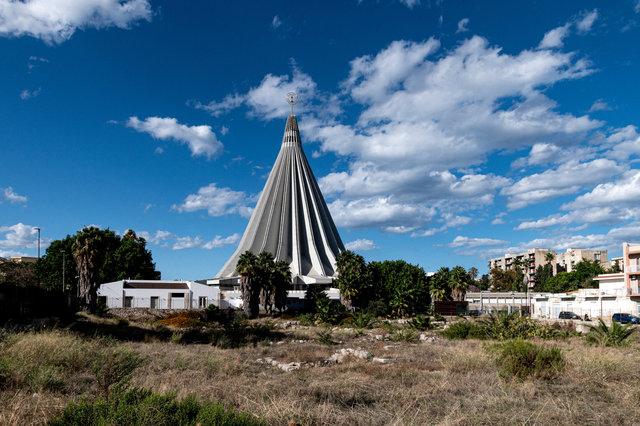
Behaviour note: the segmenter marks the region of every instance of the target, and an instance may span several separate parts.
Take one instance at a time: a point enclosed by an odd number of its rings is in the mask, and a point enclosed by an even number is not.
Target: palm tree
[[[455,301],[463,301],[465,296],[466,290],[469,284],[469,276],[463,267],[457,266],[450,271],[449,276],[449,287],[451,290],[450,294],[452,299]]]
[[[632,335],[637,330],[632,323],[625,325],[620,325],[617,321],[612,320],[611,328],[607,326],[602,319],[599,319],[599,324],[596,326],[592,325],[588,325],[590,332],[585,336],[588,343],[604,346],[619,346],[625,343],[626,339]]]
[[[353,303],[359,293],[367,283],[367,270],[365,261],[363,257],[349,250],[344,250],[338,254],[336,261],[338,276],[336,282],[340,291],[341,303],[349,310],[354,310]]]
[[[450,295],[450,278],[451,272],[448,267],[441,267],[435,275],[431,279],[431,289],[430,293],[434,301],[442,301],[448,299]]]
[[[545,259],[548,264],[552,264],[551,263],[555,258],[555,257],[554,253],[550,252],[547,252],[545,255]]]
[[[91,312],[95,312],[97,305],[97,288],[100,277],[100,269],[104,263],[105,251],[103,248],[103,234],[100,229],[93,227],[85,227],[77,233],[73,247],[73,255],[77,265],[80,302],[84,309],[88,309]]]
[[[257,317],[259,308],[259,298],[260,290],[259,283],[257,279],[258,259],[254,254],[249,251],[245,251],[240,257],[236,266],[236,271],[241,275],[241,283],[240,287],[243,303],[243,310],[249,319]]]
[[[272,314],[271,296],[273,292],[274,278],[274,258],[271,253],[264,251],[259,254],[257,261],[257,278],[259,285],[260,303],[268,314]]]
[[[475,281],[479,274],[479,272],[477,268],[475,267],[471,267],[468,271],[469,277],[474,281]]]
[[[290,264],[285,261],[282,260],[275,262],[273,270],[273,284],[274,282],[273,290],[271,294],[271,304],[280,311],[283,311],[286,307],[287,291],[291,284],[291,277]]]

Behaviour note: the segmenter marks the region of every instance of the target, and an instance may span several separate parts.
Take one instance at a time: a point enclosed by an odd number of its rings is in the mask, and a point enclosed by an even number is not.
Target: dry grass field
[[[474,340],[445,340],[435,330],[424,333],[437,338],[420,341],[419,333],[403,325],[388,325],[370,330],[295,326],[280,329],[281,320],[257,320],[250,324],[259,334],[236,343],[222,332],[215,340],[218,347],[203,340],[209,331],[184,331],[164,327],[150,321],[140,323],[84,317],[69,326],[37,332],[0,334],[0,425],[42,424],[61,413],[68,402],[99,397],[104,393],[97,380],[94,365],[101,355],[117,348],[136,354],[142,361],[134,371],[129,386],[174,393],[180,398],[193,395],[250,413],[268,424],[410,425],[415,424],[640,424],[640,345],[635,335],[629,345],[621,347],[590,347],[579,337],[551,340],[534,340],[537,345],[559,347],[567,365],[557,378],[550,380],[530,378],[521,381],[501,376],[491,348],[494,342]],[[363,349],[389,363],[347,355],[338,362],[325,362],[343,348]],[[284,371],[276,363],[301,362],[300,370]]]

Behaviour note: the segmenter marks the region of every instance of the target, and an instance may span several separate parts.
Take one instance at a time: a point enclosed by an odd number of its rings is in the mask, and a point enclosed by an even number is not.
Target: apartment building
[[[546,264],[547,253],[552,253],[555,259],[556,253],[557,252],[546,249],[534,248],[525,252],[513,254],[508,253],[501,257],[495,258],[489,260],[489,270],[496,268],[507,270],[513,269],[514,261],[517,259],[523,262],[525,272],[528,276],[529,283],[529,287],[533,287],[535,284],[535,273],[538,266]],[[557,273],[555,262],[551,262],[553,269],[553,275]]]
[[[568,248],[566,252],[556,255],[555,262],[558,271],[572,272],[576,264],[583,260],[596,261],[602,265],[608,264],[607,259],[607,250],[592,250],[577,248]]]
[[[503,257],[495,258],[489,260],[489,270],[496,268],[500,268],[504,270],[511,270],[516,259],[520,260],[524,267],[524,272],[528,274],[529,286],[532,287],[535,285],[535,274],[537,267],[548,263],[547,254],[550,253],[554,256],[551,262],[554,276],[559,272],[572,272],[576,264],[583,260],[597,261],[603,265],[607,265],[607,250],[591,250],[579,248],[569,248],[563,253],[558,254],[556,251],[538,248],[534,248],[522,253],[511,254],[507,253]]]

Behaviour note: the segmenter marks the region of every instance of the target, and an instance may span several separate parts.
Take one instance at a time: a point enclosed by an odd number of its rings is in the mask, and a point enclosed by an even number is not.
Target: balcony
[[[625,272],[632,273],[640,273],[640,265],[636,265],[631,265],[625,266]]]

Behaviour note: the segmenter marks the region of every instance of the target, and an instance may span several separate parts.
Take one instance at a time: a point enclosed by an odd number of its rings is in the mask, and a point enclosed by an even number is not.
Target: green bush
[[[540,324],[515,312],[510,314],[506,311],[501,311],[496,314],[492,314],[486,319],[478,321],[484,329],[487,338],[499,340],[518,339],[526,339],[535,337],[547,339],[555,338],[560,336],[560,332],[552,327]]]
[[[317,338],[316,340],[320,343],[327,345],[333,345],[336,343],[333,339],[332,333],[329,331],[321,331],[317,333]]]
[[[264,423],[248,414],[225,409],[222,404],[208,401],[198,401],[193,395],[178,401],[174,394],[159,394],[143,389],[132,389],[125,392],[114,393],[110,398],[91,401],[70,402],[59,417],[49,420],[48,424],[52,426],[81,425],[97,424],[104,425],[193,425],[199,424],[204,426],[215,425],[259,425]]]
[[[418,342],[419,337],[417,333],[414,331],[410,329],[402,329],[404,330],[400,330],[393,335],[393,340],[397,342],[403,341],[405,342],[414,343]]]
[[[365,309],[366,312],[370,314],[375,318],[384,317],[388,314],[389,308],[388,304],[381,300],[371,300]]]
[[[373,321],[373,316],[367,312],[361,311],[353,313],[353,318],[352,325],[356,328],[370,328]]]
[[[532,377],[544,379],[552,379],[558,377],[564,369],[566,364],[560,349],[554,347],[546,348],[521,339],[516,339],[493,345],[492,349],[500,372],[501,377],[506,378],[512,377],[521,381],[528,377]]]
[[[435,321],[439,321],[446,322],[446,319],[440,314],[436,312],[433,316],[434,320]]]
[[[26,372],[25,380],[30,392],[41,392],[45,390],[52,391],[59,391],[65,388],[66,383],[60,368],[51,366],[41,366],[37,367],[33,367]]]
[[[463,321],[463,322],[452,323],[449,327],[442,331],[442,335],[446,338],[450,340],[459,339],[466,339],[471,338],[482,339],[486,338],[486,333],[484,328],[480,324]]]
[[[313,313],[304,313],[298,317],[298,320],[301,326],[311,326],[315,325],[315,314]]]
[[[590,330],[586,337],[586,343],[603,346],[621,346],[629,343],[627,340],[637,329],[631,323],[624,326],[613,320],[610,328],[600,318],[597,326],[589,325]]]
[[[412,328],[423,331],[428,330],[433,328],[433,325],[431,323],[431,319],[428,317],[423,315],[419,315],[409,321],[409,324]]]
[[[133,351],[125,347],[118,347],[113,349],[109,349],[98,356],[93,366],[94,376],[104,396],[108,397],[110,392],[114,389],[123,389],[127,386],[133,372],[141,363],[142,359]]]

